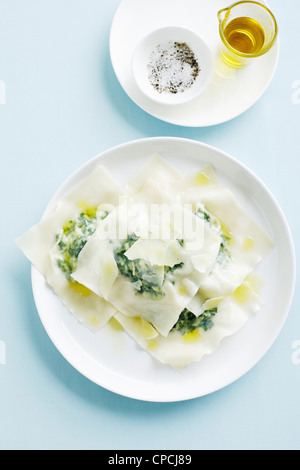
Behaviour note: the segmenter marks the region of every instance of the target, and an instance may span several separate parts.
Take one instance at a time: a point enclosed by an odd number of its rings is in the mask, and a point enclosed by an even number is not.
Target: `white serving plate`
[[[47,286],[43,277],[36,269],[32,267],[32,280],[35,302],[42,322],[50,338],[67,361],[83,375],[100,386],[118,394],[135,399],[157,402],[170,402],[181,401],[203,396],[219,390],[240,378],[256,365],[274,343],[286,320],[293,297],[295,282],[295,259],[293,243],[286,220],[276,200],[263,183],[246,167],[232,157],[217,149],[205,144],[185,139],[166,137],[144,139],[120,145],[95,157],[70,176],[53,197],[44,213],[45,217],[60,198],[98,165],[103,163],[116,179],[123,183],[156,152],[184,173],[188,173],[200,168],[207,163],[213,164],[221,182],[227,185],[235,194],[242,205],[254,218],[275,239],[276,247],[268,257],[262,262],[257,271],[266,283],[263,292],[264,308],[234,336],[224,339],[219,348],[214,354],[207,356],[199,363],[191,365],[184,373],[180,373],[155,361],[146,351],[141,350],[125,332],[117,331],[108,326],[97,333],[93,333],[79,323],[67,310]]]
[[[158,119],[177,125],[189,127],[203,127],[215,125],[228,121],[242,114],[255,104],[262,96],[270,84],[277,67],[279,55],[279,40],[267,54],[254,60],[252,64],[240,69],[233,69],[224,65],[219,56],[220,37],[217,14],[219,10],[228,6],[233,3],[229,0],[187,0],[183,2],[179,0],[122,0],[112,23],[110,35],[110,56],[115,73],[121,85],[130,98],[142,109]],[[137,45],[145,35],[150,34],[153,30],[168,26],[178,26],[192,30],[200,36],[210,48],[214,59],[214,73],[210,84],[203,94],[190,102],[169,107],[163,104],[154,102],[143,93],[136,84],[131,65],[134,52]],[[269,5],[262,0],[261,4]]]

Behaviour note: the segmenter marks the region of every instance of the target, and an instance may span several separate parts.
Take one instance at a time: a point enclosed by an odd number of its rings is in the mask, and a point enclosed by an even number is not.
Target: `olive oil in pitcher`
[[[257,2],[251,1],[238,1],[238,2],[218,12],[220,39],[221,37],[220,51],[221,57],[227,65],[237,68],[250,64],[256,58],[266,54],[272,47],[277,39],[278,29],[276,19],[270,10],[265,6]]]
[[[224,35],[226,40],[231,47],[237,51],[244,54],[256,54],[260,52],[264,45],[265,41],[265,33],[263,27],[256,20],[249,17],[241,17],[233,20],[227,25],[224,31]]]

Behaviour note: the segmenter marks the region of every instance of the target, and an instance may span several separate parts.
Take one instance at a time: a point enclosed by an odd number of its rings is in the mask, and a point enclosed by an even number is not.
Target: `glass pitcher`
[[[272,12],[263,4],[253,1],[240,1],[218,12],[219,26],[219,30],[222,43],[221,42],[220,54],[225,63],[234,67],[242,67],[250,63],[256,58],[265,54],[272,48],[276,41],[278,34],[278,27],[277,22]]]

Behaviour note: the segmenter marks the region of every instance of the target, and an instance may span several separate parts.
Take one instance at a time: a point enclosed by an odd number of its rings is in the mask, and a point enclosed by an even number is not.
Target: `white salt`
[[[170,93],[174,94],[181,93],[192,86],[200,72],[200,69],[194,53],[190,47],[186,43],[182,43],[169,41],[163,45],[158,45],[151,55],[148,67],[149,69],[149,80],[153,87],[160,93]]]

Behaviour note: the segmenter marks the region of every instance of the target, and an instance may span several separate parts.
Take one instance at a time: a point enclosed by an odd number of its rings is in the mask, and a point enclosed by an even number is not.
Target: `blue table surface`
[[[109,450],[168,449],[199,450],[222,449],[300,449],[300,298],[297,284],[294,300],[285,326],[272,347],[258,365],[239,380],[222,390],[202,398],[179,403],[165,404],[137,401],[111,393],[86,379],[62,357],[50,340],[39,319],[32,295],[29,263],[15,245],[15,239],[39,220],[49,200],[60,184],[76,169],[95,155],[118,144],[137,139],[155,136],[178,136],[204,142],[220,148],[245,163],[265,182],[277,199],[287,217],[296,246],[300,236],[299,198],[300,150],[300,66],[299,54],[300,32],[299,26],[300,0],[270,0],[270,5],[278,20],[280,31],[280,61],[273,81],[261,99],[242,116],[221,125],[204,128],[186,128],[162,122],[143,111],[130,100],[118,82],[111,65],[108,46],[110,27],[120,0],[0,0],[0,140],[2,225],[1,236],[0,390],[0,449],[105,449]]]

